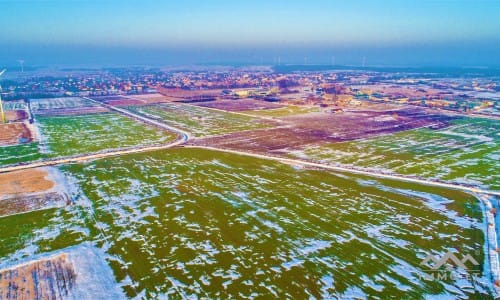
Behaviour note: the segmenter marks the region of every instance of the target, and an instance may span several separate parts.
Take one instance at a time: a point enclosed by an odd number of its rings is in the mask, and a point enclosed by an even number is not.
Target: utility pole
[[[0,111],[2,123],[5,124],[6,122],[5,114],[3,109],[3,105],[1,97],[2,89],[1,84],[0,87]],[[7,69],[5,69],[0,72],[0,76],[4,74],[6,70]]]

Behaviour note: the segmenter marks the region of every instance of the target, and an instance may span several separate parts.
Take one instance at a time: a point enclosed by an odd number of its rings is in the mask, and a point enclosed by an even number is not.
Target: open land
[[[73,155],[80,153],[84,153],[101,151],[107,149],[116,149],[141,145],[147,145],[167,143],[175,138],[173,134],[139,122],[115,113],[104,113],[106,114],[83,115],[76,116],[38,117],[37,118],[48,156],[53,157]]]
[[[110,269],[103,260],[102,255],[98,251],[87,245],[83,245],[59,251],[54,254],[47,254],[36,260],[26,262],[22,264],[10,267],[0,271],[0,299],[32,299],[36,300],[47,299],[89,299],[93,298],[124,299],[122,292],[117,287]]]
[[[160,94],[148,94],[144,95],[122,96],[119,95],[113,96],[94,97],[94,99],[113,106],[117,106],[142,105],[155,104],[160,103],[171,102],[171,99],[167,98],[167,97]]]
[[[473,80],[474,93],[452,90],[469,88],[466,79],[443,81],[428,79],[398,79],[388,76],[374,84],[366,74],[295,74],[249,73],[242,76],[190,73],[170,76],[168,85],[152,84],[154,76],[141,85],[122,83],[129,90],[140,87],[159,90],[160,94],[102,96],[93,98],[75,97],[30,100],[38,131],[34,143],[0,147],[0,165],[39,159],[36,164],[25,164],[26,170],[0,174],[0,298],[39,297],[79,299],[110,298],[324,298],[353,299],[376,298],[436,298],[483,299],[499,295],[498,242],[495,225],[500,223],[498,196],[499,121],[492,115],[477,119],[470,116],[496,110],[493,99],[467,99],[471,95],[494,95],[492,81]],[[469,253],[479,264],[467,263],[468,271],[446,264],[451,276],[428,279],[430,265],[421,264],[426,255],[442,256],[451,251],[460,258]],[[23,102],[11,102],[12,109],[24,110]],[[57,167],[33,169],[46,163]]]
[[[128,109],[132,111],[143,115],[153,119],[160,120],[166,123],[184,130],[195,136],[199,136],[218,135],[231,132],[235,132],[268,127],[273,124],[268,121],[254,117],[215,110],[211,110],[196,106],[177,103],[142,106],[129,106]]]
[[[278,119],[282,121],[278,127],[272,128],[241,132],[195,140],[193,144],[259,152],[283,152],[306,145],[327,142],[338,142],[366,138],[372,136],[392,133],[426,126],[439,128],[444,126],[454,118],[425,112],[417,108],[408,107],[395,110],[377,111],[363,111],[355,110],[339,114],[324,112],[293,114]]]
[[[20,266],[14,269],[0,271],[0,297],[3,299],[66,299],[75,282],[76,275],[73,266],[69,263],[65,254],[61,254],[49,259],[38,260],[28,264]]]
[[[61,187],[60,176],[55,169],[42,168],[30,169],[0,174],[0,217],[44,209],[48,209],[62,206],[71,202],[65,190]]]
[[[139,291],[152,298],[165,294],[175,297],[202,295],[212,298],[273,296],[278,297],[348,297],[354,294],[375,297],[386,294],[417,297],[447,293],[451,295],[474,296],[465,281],[421,282],[414,277],[424,272],[420,262],[426,252],[431,250],[440,253],[452,245],[467,251],[482,251],[483,237],[481,230],[475,228],[482,222],[479,204],[472,196],[455,191],[334,174],[318,170],[298,169],[275,162],[198,149],[178,149],[102,160],[86,164],[66,166],[62,169],[76,178],[83,192],[94,205],[95,216],[110,244],[109,253],[118,259],[111,264],[119,280],[132,280],[137,287],[125,286],[128,295],[133,296]]]
[[[77,97],[64,97],[62,98],[32,99],[30,100],[31,108],[34,114],[40,116],[50,115],[54,116],[59,115],[74,115],[87,114],[100,113],[107,112],[107,109],[92,102],[83,98]]]
[[[424,177],[440,179],[459,183],[491,188],[496,191],[500,188],[498,159],[500,155],[500,146],[497,136],[500,129],[500,122],[492,120],[467,118],[452,121],[449,127],[438,129],[419,129],[357,141],[338,143],[327,143],[305,147],[301,150],[292,151],[292,156],[325,162],[356,166]]]
[[[456,183],[498,190],[498,170],[497,162],[500,152],[500,146],[498,142],[499,121],[492,119],[466,118],[451,114],[438,113],[416,107],[399,107],[378,105],[371,108],[353,109],[340,113],[331,113],[327,111],[312,113],[292,114],[274,118],[280,125],[268,128],[231,133],[192,140],[190,144],[265,154],[280,155],[331,164],[367,168],[376,172],[385,172],[451,181]]]
[[[28,119],[28,113],[24,110],[7,110],[9,111],[5,111],[5,117],[7,122],[10,122],[23,121]]]
[[[229,111],[238,111],[259,110],[263,110],[274,109],[283,107],[283,105],[266,101],[251,99],[238,99],[236,100],[221,100],[213,101],[199,102],[193,103],[193,105],[210,108],[212,108]]]
[[[33,142],[31,143],[12,146],[0,147],[0,165],[6,165],[22,163],[39,160],[43,157],[39,150],[39,146],[38,142]]]
[[[152,298],[168,295],[173,298],[203,295],[210,297],[352,297],[378,297],[386,294],[417,297],[443,294],[472,298],[488,295],[488,279],[462,280],[420,281],[417,277],[425,275],[425,267],[419,264],[427,252],[444,253],[451,247],[459,247],[484,262],[481,207],[474,196],[457,191],[290,166],[276,162],[215,151],[185,148],[131,155],[60,167],[75,189],[72,194],[79,204],[50,210],[25,214],[22,221],[15,215],[0,219],[1,238],[0,253],[4,259],[15,260],[18,255],[31,255],[86,241],[105,246],[114,275],[128,297],[137,296]],[[10,231],[3,231],[10,224],[25,224]]]
[[[296,115],[304,114],[312,112],[317,112],[321,110],[318,107],[298,106],[291,105],[280,108],[265,110],[251,110],[245,111],[245,113],[254,115],[258,116],[275,117],[282,117]]]
[[[6,174],[0,174],[0,199],[8,195],[16,194],[21,193],[31,193],[35,192],[49,190],[56,184],[52,181],[45,178],[49,175],[47,171],[42,169],[32,169],[28,170],[18,171]]]
[[[88,114],[86,110],[69,111],[57,108],[47,110],[41,115],[36,114],[36,120],[35,125],[40,135],[39,142],[26,143],[32,141],[30,130],[24,123],[10,123],[0,126],[10,129],[0,131],[0,141],[8,145],[0,148],[0,165],[5,165],[35,161],[45,158],[51,158],[83,154],[91,152],[108,151],[112,149],[118,149],[151,145],[159,145],[167,143],[175,139],[175,134],[163,129],[144,124],[139,121],[114,113],[100,113],[102,106],[95,106],[94,113]],[[73,102],[60,99],[54,102],[47,101],[55,105],[64,104],[77,105]],[[85,100],[93,105],[98,105],[90,101]],[[23,144],[17,144],[20,140]]]
[[[32,141],[32,136],[30,131],[28,127],[24,123],[20,122],[15,122],[17,123],[12,123],[0,124],[0,146],[7,146],[28,143]]]
[[[26,103],[22,100],[18,100],[16,101],[3,101],[3,108],[5,112],[19,110],[25,110],[26,108]]]

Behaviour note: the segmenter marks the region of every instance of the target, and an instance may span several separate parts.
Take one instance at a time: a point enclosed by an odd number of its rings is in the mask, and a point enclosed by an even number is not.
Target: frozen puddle
[[[41,255],[19,264],[6,267],[0,271],[0,299],[126,299],[125,295],[116,282],[112,271],[104,259],[104,252],[88,244],[83,244],[54,252]]]

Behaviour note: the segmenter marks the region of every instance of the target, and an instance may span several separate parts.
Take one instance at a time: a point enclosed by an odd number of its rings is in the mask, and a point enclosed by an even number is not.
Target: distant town
[[[483,76],[479,73],[463,73],[459,74],[399,72],[363,70],[337,70],[332,66],[332,70],[316,70],[309,68],[302,72],[300,68],[259,67],[233,68],[177,69],[169,70],[140,68],[91,70],[65,69],[55,72],[47,72],[35,70],[23,72],[17,71],[2,82],[3,89],[2,98],[7,102],[25,101],[30,98],[79,97],[150,94],[159,93],[174,101],[189,102],[224,100],[234,100],[250,98],[293,105],[317,106],[333,112],[339,112],[348,107],[365,105],[369,103],[403,104],[433,108],[470,114],[499,115],[500,91],[500,77],[490,76]]]

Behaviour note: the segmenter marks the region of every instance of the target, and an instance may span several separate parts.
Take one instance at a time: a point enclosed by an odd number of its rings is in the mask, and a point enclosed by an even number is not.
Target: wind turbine
[[[24,73],[24,63],[25,61],[21,59],[22,60],[18,60],[19,63],[21,68],[21,73]]]
[[[0,112],[3,125],[4,124],[6,123],[5,116],[3,108],[2,100],[1,98],[2,88],[0,84]],[[5,69],[0,72],[0,76],[4,74],[6,70],[7,69]]]

